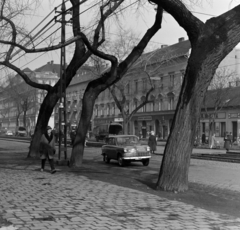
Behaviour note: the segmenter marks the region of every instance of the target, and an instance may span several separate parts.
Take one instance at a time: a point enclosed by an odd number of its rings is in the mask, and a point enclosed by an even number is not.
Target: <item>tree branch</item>
[[[0,62],[0,65],[4,65],[4,66],[8,67],[18,73],[24,80],[27,84],[35,88],[42,89],[48,91],[50,91],[53,87],[50,85],[44,84],[40,84],[33,81],[20,69],[17,67],[6,61],[2,62]]]
[[[81,38],[80,36],[76,36],[78,37],[74,37],[65,42],[64,44],[60,43],[57,45],[55,45],[43,48],[35,49],[28,49],[24,47],[26,46],[23,46],[14,42],[7,41],[1,40],[0,39],[0,43],[13,46],[13,47],[17,47],[21,49],[27,53],[35,53],[42,52],[51,51],[59,49],[63,47],[65,47],[75,42]],[[11,52],[10,55],[8,53],[9,58],[6,59],[9,60],[10,58]]]
[[[167,12],[172,15],[182,28],[187,32],[189,39],[191,42],[195,41],[198,37],[200,33],[201,30],[203,29],[204,23],[192,14],[186,7],[182,2],[181,0],[150,0],[150,2],[152,2],[160,6]]]

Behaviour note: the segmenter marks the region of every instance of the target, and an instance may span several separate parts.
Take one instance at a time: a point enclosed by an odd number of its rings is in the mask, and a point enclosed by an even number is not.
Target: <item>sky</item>
[[[210,18],[222,14],[238,4],[240,4],[240,0],[190,0],[196,4],[188,4],[188,8],[192,11],[194,15],[204,22]],[[178,42],[178,38],[183,37],[188,40],[186,32],[179,26],[171,15],[164,13],[162,28],[153,38],[150,43],[151,49],[156,48],[160,48],[162,44],[170,45]],[[137,13],[134,11],[128,11],[121,22],[121,27],[134,31],[138,35],[139,39],[151,25],[154,22],[155,12],[151,5],[150,9],[140,10],[142,11]],[[60,51],[54,51],[46,54],[42,53],[38,54],[25,55],[20,58],[15,57],[17,60],[13,63],[23,69],[27,67],[33,70],[53,60],[56,63],[60,63]],[[35,16],[31,16],[26,22],[26,28],[30,31],[51,11],[62,1],[48,0],[43,0],[40,8],[35,12]],[[89,18],[90,15],[97,12],[93,10],[82,15],[81,20],[83,25],[87,27],[90,23]],[[118,28],[111,26],[109,31],[112,37],[116,36]],[[67,26],[67,37],[71,36],[70,26]],[[71,53],[67,52],[67,62],[71,58]],[[54,11],[46,22],[56,15]],[[57,39],[60,35],[60,29],[56,35]],[[56,26],[60,26],[59,22]],[[38,29],[32,33],[36,33]]]

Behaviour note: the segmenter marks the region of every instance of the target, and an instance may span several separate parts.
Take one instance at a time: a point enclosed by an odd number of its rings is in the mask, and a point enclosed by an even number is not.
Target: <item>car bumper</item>
[[[139,161],[147,159],[150,159],[152,157],[150,156],[141,156],[139,157],[135,156],[133,157],[123,157],[123,160],[134,160]]]

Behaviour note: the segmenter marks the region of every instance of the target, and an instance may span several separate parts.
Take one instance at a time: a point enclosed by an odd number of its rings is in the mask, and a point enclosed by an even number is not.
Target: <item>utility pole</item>
[[[65,47],[62,47],[60,53],[60,92],[59,113],[59,142],[58,163],[59,165],[63,165],[68,164],[67,155],[67,129],[66,108],[66,57],[65,59],[66,55]],[[57,22],[60,22],[62,26],[61,27],[61,44],[65,44],[65,30],[66,22],[65,18],[66,14],[66,9],[65,2],[66,1],[62,0],[61,12],[57,12],[62,14],[62,18],[60,21],[58,20],[54,20]],[[61,154],[63,150],[64,152],[64,159],[61,159]],[[63,138],[63,142],[64,146],[62,149],[62,136]]]

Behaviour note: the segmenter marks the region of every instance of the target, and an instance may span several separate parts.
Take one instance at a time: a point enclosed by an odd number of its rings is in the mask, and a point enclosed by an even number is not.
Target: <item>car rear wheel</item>
[[[121,155],[118,155],[118,162],[119,166],[123,167],[124,165],[125,167],[125,162]]]
[[[103,160],[105,163],[109,163],[110,161],[110,160],[106,154],[103,155]]]
[[[148,166],[150,161],[149,159],[146,159],[142,161],[142,163],[144,166]]]

